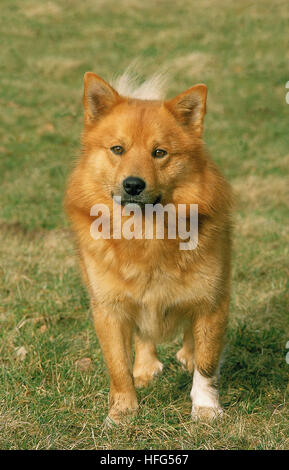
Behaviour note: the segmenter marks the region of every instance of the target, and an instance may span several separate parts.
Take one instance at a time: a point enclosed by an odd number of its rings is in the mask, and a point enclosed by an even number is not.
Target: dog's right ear
[[[88,124],[92,124],[95,122],[112,108],[116,104],[121,101],[121,97],[110,85],[97,75],[90,72],[86,72],[84,76],[84,89],[83,102],[85,114],[85,122]]]

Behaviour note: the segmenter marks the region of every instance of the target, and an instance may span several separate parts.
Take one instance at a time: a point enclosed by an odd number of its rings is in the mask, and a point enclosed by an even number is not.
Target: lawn
[[[180,0],[121,0],[117,2],[110,0],[1,0],[0,173],[1,181],[0,204],[0,290],[0,449],[289,449],[288,364],[285,359],[289,337],[288,280],[289,151],[288,140],[289,106],[285,100],[289,69],[288,27],[289,11],[288,1]],[[233,289],[230,320],[220,386],[225,418],[212,424],[192,422],[190,397],[191,377],[178,366],[175,356],[181,338],[159,347],[160,358],[165,365],[164,373],[155,383],[139,392],[140,411],[130,424],[110,429],[103,428],[103,421],[107,413],[109,381],[91,319],[88,297],[81,282],[73,241],[62,203],[67,177],[80,150],[80,135],[82,124],[82,79],[85,71],[93,71],[107,79],[123,71],[138,56],[147,75],[165,67],[170,76],[168,96],[172,96],[199,82],[207,83],[209,90],[205,137],[207,147],[234,188],[236,196],[233,271]]]

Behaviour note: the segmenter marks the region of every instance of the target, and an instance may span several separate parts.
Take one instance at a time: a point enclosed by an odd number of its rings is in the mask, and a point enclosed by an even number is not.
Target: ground
[[[289,449],[288,371],[286,343],[289,339],[288,322],[288,233],[289,169],[288,128],[289,106],[285,101],[289,54],[287,39],[289,14],[288,2],[263,0],[258,2],[225,0],[221,4],[216,0],[193,1],[89,0],[76,1],[2,0],[1,7],[0,167],[1,186],[0,201],[1,306],[0,313],[0,449]],[[137,56],[148,75],[161,67],[167,69],[171,79],[167,95],[171,96],[203,81],[209,88],[205,141],[211,154],[233,186],[236,196],[233,271],[233,289],[230,320],[220,386],[224,419],[213,424],[191,422],[191,376],[181,369],[175,358],[181,338],[159,348],[160,359],[164,364],[164,374],[149,387],[138,392],[141,410],[129,425],[105,430],[103,421],[107,413],[109,381],[90,317],[88,297],[81,283],[73,242],[62,206],[66,179],[80,150],[82,78],[85,71],[93,71],[107,79],[123,70]]]

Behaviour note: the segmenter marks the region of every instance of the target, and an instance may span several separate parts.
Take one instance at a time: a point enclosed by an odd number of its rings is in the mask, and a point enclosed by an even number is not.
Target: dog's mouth
[[[129,204],[135,204],[143,208],[146,204],[150,204],[155,205],[161,201],[161,195],[160,195],[154,200],[145,200],[130,198],[122,198],[121,201],[121,205],[124,206],[128,205]]]
[[[125,206],[129,204],[137,205],[142,208],[144,208],[146,204],[150,204],[155,205],[161,202],[161,195],[159,195],[154,199],[150,198],[138,197],[140,198],[134,197],[122,197],[120,196],[116,198],[113,192],[112,191],[111,195],[114,200],[119,204],[121,204],[121,206]]]

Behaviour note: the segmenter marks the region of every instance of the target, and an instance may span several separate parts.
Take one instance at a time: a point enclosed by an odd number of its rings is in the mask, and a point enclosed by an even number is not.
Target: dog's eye
[[[162,149],[156,149],[152,152],[152,156],[155,158],[162,158],[167,155],[167,151],[166,151]]]
[[[114,146],[109,149],[115,154],[118,155],[122,155],[124,152],[124,148],[121,146]]]

